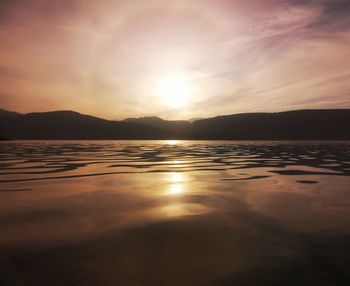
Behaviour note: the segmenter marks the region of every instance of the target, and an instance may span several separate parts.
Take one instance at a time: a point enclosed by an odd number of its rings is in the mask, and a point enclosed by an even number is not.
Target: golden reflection
[[[166,194],[169,195],[176,195],[180,194],[184,192],[184,184],[183,186],[184,181],[184,177],[182,173],[172,172],[173,173],[169,173],[169,175],[170,187],[167,189]]]
[[[165,142],[169,145],[177,145],[179,141],[177,140],[168,140]]]
[[[184,181],[184,175],[181,173],[175,172],[173,172],[168,175],[170,175],[170,179],[171,183],[183,183]]]
[[[173,165],[177,165],[185,162],[183,161],[178,160],[175,160],[168,162]]]
[[[198,204],[192,204],[186,203],[188,204],[180,203],[172,203],[161,208],[161,210],[166,216],[171,217],[186,216],[197,215],[209,212],[211,211],[211,209],[202,205]]]
[[[176,184],[172,185],[169,191],[169,194],[174,195],[175,195],[179,194],[183,192],[183,186],[180,184]]]
[[[163,212],[168,216],[180,216],[185,214],[186,212],[183,205],[179,203],[175,203],[166,206],[162,208],[162,212]]]

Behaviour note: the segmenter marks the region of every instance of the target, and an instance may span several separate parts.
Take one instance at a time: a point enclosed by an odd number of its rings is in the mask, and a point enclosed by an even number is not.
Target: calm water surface
[[[350,142],[325,143],[313,142],[224,142],[198,141],[45,141],[29,142],[0,142],[0,285],[156,285],[350,285]]]

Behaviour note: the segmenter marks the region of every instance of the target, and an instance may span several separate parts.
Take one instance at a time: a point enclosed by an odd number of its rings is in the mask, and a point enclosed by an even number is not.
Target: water
[[[0,285],[221,285],[347,285],[350,278],[350,143],[346,142],[221,142],[199,141],[45,141],[29,142],[0,142]]]

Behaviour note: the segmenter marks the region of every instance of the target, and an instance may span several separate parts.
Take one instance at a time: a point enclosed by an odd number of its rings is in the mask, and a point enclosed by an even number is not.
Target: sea
[[[158,141],[0,141],[0,285],[77,285],[158,286],[305,285],[350,285],[350,142],[284,141],[189,141],[166,140]]]

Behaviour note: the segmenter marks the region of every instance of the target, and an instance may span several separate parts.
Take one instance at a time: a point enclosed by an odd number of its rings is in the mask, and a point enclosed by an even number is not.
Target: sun
[[[189,88],[188,84],[185,79],[179,76],[167,76],[160,81],[158,89],[159,95],[163,98],[167,105],[171,106],[173,108],[179,108],[183,107],[187,104],[189,93]]]

